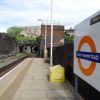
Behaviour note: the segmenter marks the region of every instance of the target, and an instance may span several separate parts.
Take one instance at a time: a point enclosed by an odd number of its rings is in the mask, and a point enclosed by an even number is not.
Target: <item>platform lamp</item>
[[[46,61],[47,57],[47,52],[48,54],[46,43],[47,45],[47,21],[49,20],[45,19],[47,20],[41,19],[39,19],[37,20],[42,22],[42,26],[45,22],[44,29],[45,27],[45,39],[44,52],[44,58]]]

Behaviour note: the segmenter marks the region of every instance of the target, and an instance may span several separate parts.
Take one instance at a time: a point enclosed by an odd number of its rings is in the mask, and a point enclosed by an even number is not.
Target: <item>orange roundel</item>
[[[88,68],[85,68],[81,63],[81,61],[79,57],[78,59],[78,63],[81,71],[84,75],[88,76],[92,75],[92,74],[94,71],[96,66],[96,62],[91,62]],[[88,44],[91,49],[91,52],[96,53],[96,47],[94,41],[92,40],[93,39],[88,36],[84,36],[81,40],[79,44],[78,51],[80,51],[83,44],[86,43]]]

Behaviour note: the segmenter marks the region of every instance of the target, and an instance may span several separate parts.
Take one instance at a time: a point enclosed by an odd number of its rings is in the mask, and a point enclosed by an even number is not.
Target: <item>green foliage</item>
[[[74,35],[66,34],[65,33],[64,38],[65,43],[73,43]]]
[[[7,30],[7,35],[10,37],[15,38],[16,36],[20,36],[20,33],[23,29],[19,27],[12,27]]]
[[[5,61],[2,59],[0,59],[0,63],[4,63]]]
[[[18,53],[15,55],[18,59],[21,58],[22,58],[26,56],[28,54],[24,53]]]
[[[39,38],[40,37],[36,36],[25,37],[23,36],[17,36],[16,39],[17,43],[20,44],[32,44],[40,42],[39,41],[38,37]]]
[[[17,44],[22,45],[27,44],[31,44],[38,43],[40,40],[40,36],[34,36],[36,35],[32,36],[28,37],[29,36],[25,37],[25,36],[20,34],[20,33],[23,29],[19,27],[12,27],[8,29],[7,32],[7,36],[12,38],[16,38],[15,39],[17,43]]]
[[[41,36],[37,36],[36,39],[37,42],[40,42],[41,38]]]

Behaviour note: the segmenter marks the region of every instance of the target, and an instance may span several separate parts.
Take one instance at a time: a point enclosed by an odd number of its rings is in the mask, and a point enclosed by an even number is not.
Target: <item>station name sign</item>
[[[90,20],[90,25],[92,25],[96,23],[100,22],[100,14],[94,17]]]
[[[75,33],[76,35],[75,34],[74,45],[74,73],[79,77],[90,85],[94,87],[96,90],[100,92],[100,9],[98,12],[91,16],[86,19],[80,23],[75,26]]]
[[[81,52],[77,51],[76,56],[78,58],[80,58],[86,60],[95,62],[100,63],[100,53],[96,53],[88,52]]]

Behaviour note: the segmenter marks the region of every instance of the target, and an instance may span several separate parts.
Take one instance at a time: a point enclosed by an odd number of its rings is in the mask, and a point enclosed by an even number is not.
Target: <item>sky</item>
[[[0,0],[0,32],[6,32],[9,27],[18,26],[37,26],[41,25],[42,21],[37,20],[40,19],[42,19],[44,24],[50,24],[51,18],[51,0]],[[66,29],[67,28],[71,28],[70,27],[74,28],[74,26],[88,17],[95,13],[99,10],[100,10],[100,0],[52,0],[53,18],[53,23],[59,25],[64,25]]]

